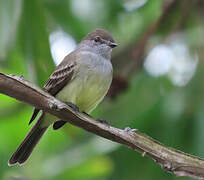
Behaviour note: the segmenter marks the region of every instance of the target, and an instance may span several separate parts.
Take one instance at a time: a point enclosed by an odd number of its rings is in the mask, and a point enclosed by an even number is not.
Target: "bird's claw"
[[[65,104],[66,104],[74,110],[74,111],[79,112],[79,107],[76,105],[70,102],[65,102]]]
[[[98,119],[96,120],[103,124],[110,125],[110,122],[108,120]]]

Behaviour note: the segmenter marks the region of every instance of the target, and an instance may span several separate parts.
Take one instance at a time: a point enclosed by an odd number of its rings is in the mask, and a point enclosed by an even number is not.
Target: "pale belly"
[[[68,85],[63,88],[55,97],[64,102],[71,102],[79,107],[80,111],[83,111],[88,113],[92,111],[102,100],[106,94],[110,86],[112,78],[112,74],[108,74],[104,75],[104,73],[98,73],[90,72],[87,74],[81,74],[69,82]]]
[[[73,79],[70,81],[68,83],[56,96],[56,98],[63,102],[70,102],[78,106],[80,111],[83,112],[89,113],[102,101],[108,90],[110,86],[112,79],[112,66],[110,61],[108,60],[103,59],[103,57],[100,57],[91,53],[85,53],[82,58],[81,61],[80,69],[77,69]],[[44,119],[44,126],[47,126],[58,120],[58,118],[46,113]]]

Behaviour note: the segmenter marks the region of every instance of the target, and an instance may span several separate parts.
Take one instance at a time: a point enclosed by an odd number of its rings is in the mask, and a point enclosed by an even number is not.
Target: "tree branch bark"
[[[173,173],[177,176],[186,176],[199,179],[204,179],[204,159],[190,155],[185,153],[165,146],[148,136],[142,133],[137,130],[130,130],[128,129],[124,130],[113,127],[99,122],[83,113],[74,111],[74,110],[47,93],[45,92],[37,86],[22,77],[11,75],[7,75],[0,73],[0,93],[2,93],[17,99],[49,113],[74,125],[82,128],[92,133],[110,140],[124,145],[145,155],[153,159],[156,163],[160,164],[163,169],[169,172]]]

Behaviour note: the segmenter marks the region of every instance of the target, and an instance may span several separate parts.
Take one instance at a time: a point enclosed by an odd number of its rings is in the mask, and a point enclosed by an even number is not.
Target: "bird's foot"
[[[105,124],[110,125],[110,122],[108,120],[98,119],[96,120],[99,122]],[[91,115],[83,111],[82,113],[86,115],[91,118],[93,118]]]
[[[99,122],[105,124],[110,125],[110,122],[108,120],[98,119],[96,120]],[[91,118],[93,118],[91,115],[83,111],[82,113],[86,115]]]
[[[94,118],[92,116],[84,111],[82,113],[86,115],[91,118]]]
[[[70,102],[65,102],[65,104],[66,104],[74,110],[74,111],[79,112],[79,107],[76,105]]]
[[[98,119],[96,120],[103,124],[110,125],[110,122],[108,120]]]

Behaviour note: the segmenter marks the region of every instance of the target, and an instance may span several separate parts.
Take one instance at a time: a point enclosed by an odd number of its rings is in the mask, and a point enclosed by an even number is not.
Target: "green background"
[[[78,0],[0,0],[0,72],[21,75],[42,87],[46,80],[54,69],[55,64],[51,55],[49,37],[51,33],[59,30],[72,37],[77,44],[87,33],[96,28],[103,28],[111,32],[119,46],[113,53],[114,72],[116,77],[121,76],[128,84],[127,88],[120,92],[113,90],[114,98],[108,97],[91,113],[95,117],[109,120],[112,125],[123,129],[128,126],[132,128],[136,128],[165,144],[188,153],[203,157],[204,153],[204,118],[204,83],[203,79],[204,73],[204,38],[203,34],[204,24],[203,1],[177,0],[164,16],[162,15],[165,10],[163,4],[167,5],[172,0],[125,0],[121,1],[117,0],[86,0],[82,1]],[[8,167],[7,162],[9,158],[30,128],[28,124],[33,108],[4,95],[0,94],[0,179],[51,180],[136,180],[163,179],[168,180],[177,179],[186,180],[191,179],[185,177],[179,178],[164,171],[150,159],[132,150],[89,133],[68,124],[60,130],[54,131],[50,128],[25,165],[20,167]],[[151,54],[150,53],[161,45],[165,46],[175,58],[171,59],[171,67],[165,73],[158,75],[152,74],[142,63],[152,59]],[[158,72],[164,70],[169,56],[163,56],[161,48],[157,56],[165,57],[156,64],[150,64],[150,69],[155,66]],[[136,45],[145,41],[144,50]],[[134,51],[142,51],[141,56],[134,56]],[[160,19],[158,25],[152,26]],[[131,73],[126,72],[132,68]]]

